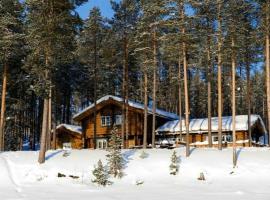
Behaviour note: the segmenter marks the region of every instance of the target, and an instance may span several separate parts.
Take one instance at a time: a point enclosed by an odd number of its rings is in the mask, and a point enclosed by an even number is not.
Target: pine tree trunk
[[[46,146],[47,131],[48,125],[48,112],[49,104],[49,100],[47,97],[45,100],[44,98],[43,115],[42,126],[42,130],[40,142],[40,148],[38,162],[41,164],[45,162]]]
[[[147,124],[148,108],[148,90],[147,92],[148,79],[147,75],[146,66],[144,66],[144,127],[143,144],[143,148],[146,149],[147,147]]]
[[[129,146],[129,119],[128,102],[128,43],[126,35],[124,40],[125,45],[124,52],[125,56],[124,54],[125,59],[124,63],[125,67],[124,71],[125,71],[124,77],[125,81],[125,89],[124,87],[125,93],[125,98],[124,96],[125,102],[125,120],[126,142],[126,148],[130,147]]]
[[[250,65],[248,61],[249,58],[247,54],[246,57],[246,68],[247,84],[247,94],[246,99],[247,99],[248,115],[248,130],[249,144],[250,148],[252,146],[252,142],[251,125],[251,96],[250,79]]]
[[[94,141],[93,139],[94,149],[98,148],[97,147],[97,121],[96,123],[97,110],[96,106],[97,106],[97,75],[97,43],[96,32],[94,35],[94,80],[95,78],[94,85]],[[84,148],[87,148],[87,144],[86,140],[87,138],[86,133],[84,136]]]
[[[2,89],[1,106],[0,123],[0,151],[4,151],[4,127],[5,117],[6,101],[7,82],[7,68],[8,68],[7,64],[4,64],[3,76]]]
[[[180,49],[178,64],[178,93],[179,97],[178,95],[179,103],[179,128],[180,134],[179,132],[180,136],[180,143],[182,140],[182,86],[181,82],[182,84],[181,67],[182,62],[181,57],[181,46]]]
[[[222,35],[221,26],[221,2],[222,1],[218,0],[218,149],[221,150],[222,150],[222,61],[221,52],[222,41],[221,33]]]
[[[153,114],[152,129],[152,147],[155,148],[155,138],[156,120],[156,90],[157,68],[157,48],[156,31],[156,27],[154,27],[153,34],[153,53],[154,57],[153,74],[153,105],[152,110]]]
[[[211,125],[212,111],[211,104],[212,100],[211,93],[211,84],[212,78],[211,61],[211,55],[210,42],[210,38],[208,35],[208,46],[207,53],[208,69],[208,84],[207,82],[208,90],[208,145],[210,149],[212,146],[212,130]]]
[[[186,43],[184,42],[182,42],[182,50],[183,58],[184,76],[184,83],[185,101],[185,117],[186,135],[186,157],[189,157],[190,153],[189,136],[189,111],[189,101],[188,82],[188,68],[186,52]],[[185,34],[184,20],[185,16],[184,4],[181,0],[180,2],[179,7],[179,12],[181,16],[181,22],[182,26],[181,28],[182,36],[186,35]]]
[[[233,145],[233,167],[237,166],[236,165],[237,160],[236,153],[236,96],[235,91],[236,85],[235,81],[236,63],[235,51],[234,49],[235,47],[234,38],[232,38],[232,123]]]
[[[269,3],[270,5],[269,0],[266,3],[266,34],[265,38],[266,42],[265,47],[265,55],[266,79],[266,89],[267,109],[268,127],[268,143],[270,147],[270,60],[269,43]]]
[[[268,143],[270,147],[270,65],[269,60],[270,62],[269,47],[269,35],[267,35],[266,38],[266,62],[265,60],[266,64],[266,80],[267,84],[266,82],[267,92],[267,110],[268,126],[268,135],[269,143]]]
[[[52,90],[50,86],[49,96],[48,103],[48,121],[47,136],[47,140],[46,145],[48,151],[51,147],[51,132],[52,116]]]

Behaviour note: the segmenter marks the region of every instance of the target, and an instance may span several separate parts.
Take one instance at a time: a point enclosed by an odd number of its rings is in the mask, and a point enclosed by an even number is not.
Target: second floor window
[[[122,115],[115,115],[115,125],[121,125],[122,123]]]
[[[110,126],[111,124],[111,117],[109,116],[101,116],[101,125],[104,126]]]

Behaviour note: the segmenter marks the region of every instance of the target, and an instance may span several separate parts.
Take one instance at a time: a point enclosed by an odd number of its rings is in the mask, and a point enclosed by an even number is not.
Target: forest
[[[37,149],[36,145],[41,140],[41,150],[45,145],[46,138],[59,123],[71,124],[73,114],[95,102],[100,98],[109,94],[123,97],[125,102],[130,99],[147,104],[150,98],[153,102],[153,109],[159,107],[184,117],[187,121],[191,118],[233,116],[243,114],[259,114],[269,128],[270,110],[270,73],[269,46],[270,0],[134,0],[110,1],[114,12],[113,18],[109,19],[102,16],[100,10],[96,7],[89,11],[89,17],[85,20],[81,19],[76,9],[88,0],[24,0],[0,0],[0,85],[1,91],[0,150],[22,150],[25,141],[29,141],[32,150]]]

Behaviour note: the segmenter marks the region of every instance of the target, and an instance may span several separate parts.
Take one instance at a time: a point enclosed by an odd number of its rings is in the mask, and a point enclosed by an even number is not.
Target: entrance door
[[[100,149],[105,149],[109,146],[108,145],[107,139],[97,139],[97,148]]]

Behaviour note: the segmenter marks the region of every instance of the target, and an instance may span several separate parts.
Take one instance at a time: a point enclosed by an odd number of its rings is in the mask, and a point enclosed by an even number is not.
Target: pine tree
[[[89,18],[86,20],[84,29],[81,34],[81,36],[79,40],[79,44],[78,53],[82,63],[88,69],[86,69],[89,79],[93,78],[94,80],[93,96],[94,108],[94,150],[96,147],[96,133],[97,129],[96,118],[96,104],[98,93],[98,84],[100,81],[100,69],[99,69],[102,65],[102,57],[105,34],[105,29],[104,20],[101,15],[101,13],[99,9],[95,7],[90,12]]]
[[[109,174],[113,175],[113,177],[116,177],[121,178],[123,175],[123,171],[122,173],[123,167],[123,158],[121,152],[121,146],[122,142],[121,137],[117,134],[118,131],[116,127],[115,126],[111,132],[111,137],[109,141],[109,149],[108,149],[110,153],[107,155],[109,170]]]
[[[179,166],[178,163],[179,163],[178,159],[179,159],[177,155],[176,151],[173,151],[173,153],[171,157],[171,163],[169,167],[170,169],[170,173],[171,175],[175,175],[177,174],[179,170]]]
[[[39,163],[45,163],[46,141],[48,142],[48,135],[51,131],[51,109],[52,89],[53,83],[52,81],[54,73],[61,62],[69,57],[65,53],[66,48],[65,43],[71,41],[65,34],[68,33],[66,27],[72,25],[74,25],[78,18],[77,15],[73,15],[76,6],[80,5],[86,0],[79,0],[71,2],[66,0],[57,1],[51,0],[46,1],[26,0],[27,14],[27,21],[28,41],[31,51],[27,59],[29,75],[31,74],[34,82],[33,87],[38,96],[42,97],[44,99],[42,123],[41,141],[40,142]]]
[[[121,41],[119,47],[117,48],[121,58],[121,62],[123,74],[122,79],[122,95],[123,99],[122,112],[122,128],[121,132],[122,142],[122,148],[128,148],[129,128],[129,114],[127,104],[128,106],[129,92],[130,88],[129,83],[131,58],[134,34],[135,32],[134,30],[137,22],[139,10],[138,4],[137,0],[124,0],[118,3],[114,1],[111,1],[112,7],[115,12],[113,19],[111,20],[112,26],[113,31]]]
[[[6,104],[6,98],[8,78],[8,73],[14,62],[16,60],[16,56],[21,55],[20,50],[22,42],[23,37],[22,28],[22,21],[23,19],[22,14],[23,10],[22,6],[18,0],[2,0],[0,3],[0,36],[1,34],[0,41],[0,62],[3,69],[3,73],[1,102],[0,125],[0,151],[4,150],[4,132]]]
[[[93,169],[92,173],[95,178],[95,179],[92,180],[92,182],[97,184],[101,186],[105,186],[110,184],[112,183],[108,180],[108,176],[107,172],[104,167],[101,160],[99,160],[96,167],[95,165],[94,167],[94,171]]]

